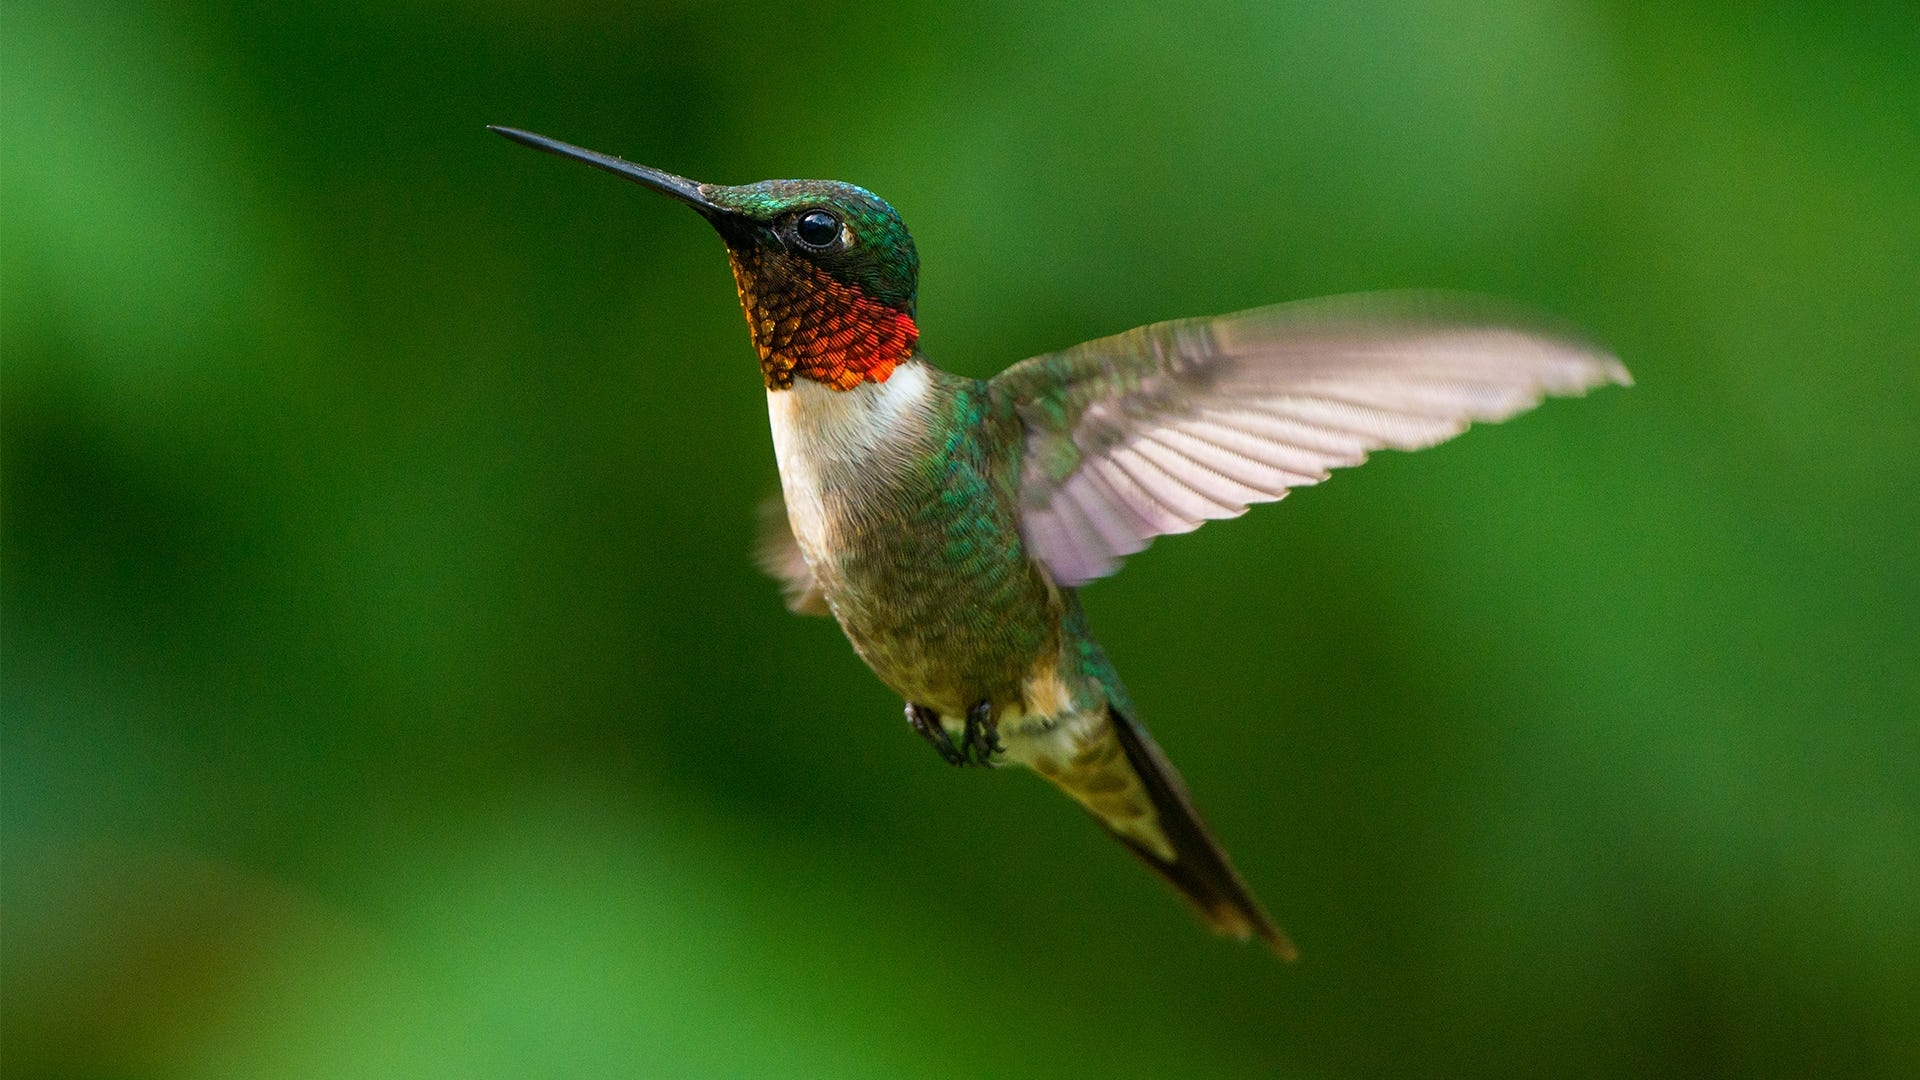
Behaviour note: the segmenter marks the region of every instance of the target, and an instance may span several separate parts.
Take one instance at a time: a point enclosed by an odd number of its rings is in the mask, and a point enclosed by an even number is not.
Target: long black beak
[[[712,202],[704,192],[710,187],[677,175],[639,165],[523,130],[488,124],[488,129],[511,140],[551,154],[580,161],[645,186],[691,206],[707,215],[725,215],[732,212]]]

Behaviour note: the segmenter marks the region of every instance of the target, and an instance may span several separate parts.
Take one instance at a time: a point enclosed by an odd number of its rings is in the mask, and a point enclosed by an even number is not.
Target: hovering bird
[[[780,179],[739,186],[704,184],[517,129],[491,127],[506,138],[622,176],[694,208],[724,239],[764,381],[784,501],[760,553],[796,613],[834,616],[867,666],[905,701],[906,722],[951,765],[1026,765],[1060,788],[1184,897],[1215,932],[1260,939],[1287,960],[1296,950],[1251,893],[1197,811],[1179,774],[1143,726],[1117,673],[1090,631],[1076,591],[1164,534],[1182,533],[1317,482],[1379,448],[1419,449],[1528,409],[1549,395],[1577,395],[1604,383],[1631,384],[1627,369],[1602,350],[1475,298],[1419,293],[1368,294],[1284,304],[1213,318],[1163,322],[1021,361],[986,381],[938,369],[922,354],[915,318],[918,257],[902,218],[882,199],[851,183]]]

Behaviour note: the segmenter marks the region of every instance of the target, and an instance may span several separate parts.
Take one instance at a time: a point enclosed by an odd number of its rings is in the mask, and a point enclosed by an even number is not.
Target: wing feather
[[[1552,396],[1580,394],[1605,383],[1631,384],[1626,368],[1603,350],[1542,321],[1485,299],[1432,293],[1383,293],[1286,304],[1221,317],[1156,324],[1021,362],[992,380],[993,391],[1011,401],[1026,427],[1026,455],[1020,484],[1027,543],[1060,583],[1074,586],[1107,574],[1157,536],[1188,531],[1325,479],[1333,468],[1360,464],[1373,449],[1424,449],[1462,432],[1470,423],[1502,421]]]
[[[783,497],[777,490],[762,501],[759,511],[759,531],[755,554],[759,568],[780,583],[784,603],[791,612],[803,615],[828,616],[831,610],[792,532]]]

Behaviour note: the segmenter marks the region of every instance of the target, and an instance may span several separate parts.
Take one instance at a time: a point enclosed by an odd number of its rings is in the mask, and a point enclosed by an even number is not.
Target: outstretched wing
[[[1503,421],[1553,395],[1573,395],[1606,383],[1631,384],[1627,369],[1603,350],[1483,298],[1433,293],[1375,293],[1290,303],[1218,317],[1157,323],[1020,362],[991,380],[992,391],[1012,401],[1026,428],[1022,513],[1027,543],[1059,583],[1074,586],[1109,574],[1158,535],[1191,531],[1205,520],[1227,518],[1326,478],[1330,468],[1357,465],[1376,448],[1419,449],[1445,441],[1475,421]]]
[[[755,554],[757,563],[763,571],[780,583],[783,599],[788,609],[796,614],[826,616],[832,614],[824,596],[792,533],[783,497],[777,490],[763,500],[759,508],[759,533]]]

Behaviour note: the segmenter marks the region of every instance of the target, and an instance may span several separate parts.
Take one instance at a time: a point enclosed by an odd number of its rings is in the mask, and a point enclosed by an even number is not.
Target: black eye
[[[795,233],[802,243],[814,248],[823,249],[829,247],[834,241],[840,232],[840,222],[833,214],[824,210],[811,210],[801,215],[795,225]]]

